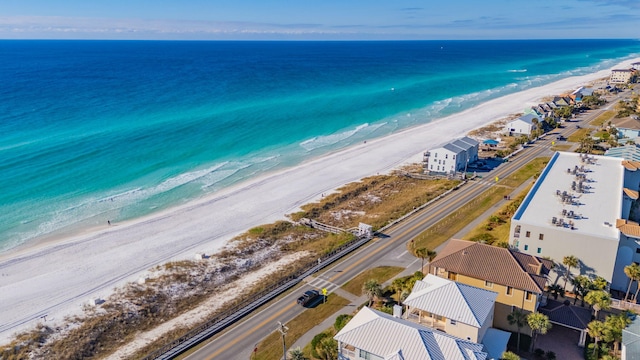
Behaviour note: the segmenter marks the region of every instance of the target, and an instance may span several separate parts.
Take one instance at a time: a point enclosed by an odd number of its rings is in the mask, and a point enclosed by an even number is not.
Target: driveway
[[[545,335],[539,335],[536,343],[536,347],[544,350],[545,352],[552,351],[556,354],[556,359],[571,360],[583,360],[583,348],[578,346],[580,335],[579,331],[563,327],[559,325],[553,325],[552,329]]]

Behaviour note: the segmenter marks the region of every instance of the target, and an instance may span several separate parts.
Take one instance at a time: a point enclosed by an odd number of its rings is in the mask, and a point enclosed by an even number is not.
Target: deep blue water
[[[309,158],[475,106],[487,100],[570,76],[594,72],[640,54],[640,42],[633,40],[317,42],[30,41],[28,41],[0,41],[0,239],[0,249],[14,246],[37,236],[133,218],[185,202],[269,170],[295,165]]]

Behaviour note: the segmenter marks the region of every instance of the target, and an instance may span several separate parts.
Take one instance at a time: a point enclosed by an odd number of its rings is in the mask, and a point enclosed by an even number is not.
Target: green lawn
[[[354,278],[342,286],[342,289],[351,293],[357,296],[361,296],[363,284],[367,281],[372,279],[377,281],[381,284],[390,279],[405,269],[401,267],[385,266],[381,266],[363,271]]]
[[[612,119],[615,115],[615,111],[611,110],[608,110],[599,115],[597,118],[590,122],[590,125],[598,126],[602,126],[608,121]]]
[[[591,129],[585,128],[584,128],[576,130],[572,135],[570,135],[567,139],[568,142],[576,142],[574,143],[580,142],[581,139],[588,135],[591,131]]]

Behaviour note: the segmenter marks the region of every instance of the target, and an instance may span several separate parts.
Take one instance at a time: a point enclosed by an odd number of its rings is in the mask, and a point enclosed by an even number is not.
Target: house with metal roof
[[[548,275],[553,263],[549,260],[508,249],[470,241],[451,239],[429,265],[429,272],[434,275],[478,288],[488,290],[496,293],[493,326],[502,329],[513,331],[518,329],[508,323],[507,317],[516,307],[526,312],[535,312],[542,301]]]
[[[622,332],[621,356],[621,360],[640,360],[640,316],[634,314],[633,316],[631,324],[626,327]]]
[[[626,292],[628,279],[624,272],[624,267],[634,262],[640,262],[640,230],[638,215],[633,215],[631,209],[636,206],[640,184],[640,163],[612,157],[563,152],[556,152],[540,175],[512,218],[510,233],[510,244],[524,254],[548,257],[560,265],[552,273],[551,281],[562,281],[565,270],[561,265],[563,257],[570,255],[576,256],[580,261],[580,266],[572,269],[572,273],[590,276],[601,276],[609,282],[611,289]]]
[[[484,350],[484,346],[419,324],[368,308],[364,307],[333,337],[338,343],[338,359],[343,360],[390,360],[394,359],[413,360],[477,360],[498,359],[500,355],[492,357]]]
[[[465,171],[468,164],[478,161],[478,154],[479,142],[469,137],[463,137],[454,140],[439,147],[428,151],[424,153],[425,168],[428,172],[439,173],[453,174],[461,171]]]
[[[617,137],[620,138],[626,138],[635,139],[640,137],[640,119],[635,118],[630,116],[628,117],[620,118],[616,118],[612,119],[612,125],[618,130]]]
[[[535,119],[539,120],[540,116],[535,113],[530,113],[521,116],[505,124],[504,131],[508,136],[518,136],[523,135],[530,136],[533,131],[537,129],[537,125],[532,121]]]
[[[429,273],[424,279],[416,282],[411,293],[404,302],[407,307],[405,318],[445,332],[451,335],[474,342],[485,344],[489,353],[499,356],[505,351],[511,334],[497,329],[492,329],[495,300],[498,294],[495,292],[475,287],[438,277]]]

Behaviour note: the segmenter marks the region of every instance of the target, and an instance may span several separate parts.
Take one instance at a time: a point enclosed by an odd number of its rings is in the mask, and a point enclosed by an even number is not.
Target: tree
[[[633,283],[635,281],[637,282],[640,277],[640,267],[637,263],[633,263],[624,267],[624,272],[625,274],[629,279],[628,289],[627,290],[623,301],[627,301],[630,290]]]
[[[560,296],[564,297],[565,293],[565,290],[558,284],[553,284],[549,286],[548,287],[548,291],[557,301],[558,296]]]
[[[562,263],[566,266],[566,271],[564,285],[563,289],[566,293],[566,286],[570,276],[571,268],[575,268],[579,266],[579,262],[578,258],[572,255],[567,256],[563,257]]]
[[[338,316],[337,316],[335,321],[334,324],[334,328],[336,333],[340,331],[353,317],[353,315],[346,314],[342,314]]]
[[[595,319],[598,320],[598,312],[601,310],[608,309],[612,303],[610,295],[606,291],[600,290],[594,290],[596,291],[591,291],[583,298],[587,303],[592,306],[595,312]]]
[[[592,285],[591,289],[594,290],[604,290],[606,289],[608,284],[607,280],[600,276],[596,276],[592,281]]]
[[[527,323],[532,330],[533,334],[531,344],[531,349],[535,349],[535,344],[538,333],[543,335],[547,333],[551,329],[552,325],[548,317],[541,313],[537,312],[535,313],[530,313],[527,317]]]
[[[594,340],[594,351],[593,356],[597,356],[598,347],[598,343],[601,338],[604,334],[605,328],[605,326],[603,322],[596,320],[592,320],[588,325],[588,330],[589,334]]]
[[[611,315],[607,317],[604,323],[605,327],[604,331],[603,338],[606,342],[614,342],[614,355],[617,355],[619,345],[622,340],[622,330],[631,323],[630,314],[626,312],[615,315]]]
[[[574,306],[578,298],[579,296],[582,301],[582,306],[584,306],[584,297],[591,291],[592,285],[592,281],[586,276],[580,275],[572,279],[572,283],[575,287],[574,292],[576,296],[574,300]]]
[[[316,352],[319,356],[320,359],[325,360],[330,360],[337,359],[338,355],[338,345],[337,341],[330,336],[328,336],[320,340],[316,345]]]
[[[304,356],[304,354],[302,350],[301,350],[299,346],[298,348],[290,350],[289,353],[291,360],[307,360]]]
[[[402,303],[401,294],[404,289],[405,289],[406,283],[407,282],[405,278],[398,278],[394,279],[391,285],[391,288],[396,292],[398,304],[401,305]]]
[[[520,360],[520,357],[516,354],[512,352],[508,351],[507,351],[503,353],[501,357],[501,360]]]
[[[507,319],[510,325],[516,325],[518,331],[517,344],[517,349],[520,350],[520,341],[521,329],[526,323],[527,319],[525,314],[519,309],[514,309],[514,311],[510,313],[507,317]]]
[[[363,291],[369,300],[369,304],[368,306],[370,307],[372,303],[374,298],[380,296],[382,292],[381,286],[380,285],[376,280],[372,279],[370,279],[363,284]]]
[[[428,258],[430,263],[434,258],[435,258],[437,254],[435,251],[422,247],[421,247],[414,250],[414,255],[422,259],[422,263],[421,270],[424,274],[424,261],[427,257]]]

